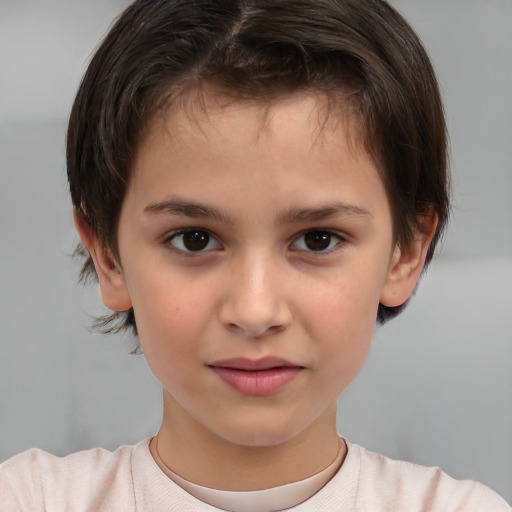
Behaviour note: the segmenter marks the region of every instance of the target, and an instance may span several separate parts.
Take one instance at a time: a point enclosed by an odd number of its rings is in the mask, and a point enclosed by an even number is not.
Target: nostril
[[[236,324],[234,323],[227,323],[229,324],[225,324],[225,328],[230,331],[233,332],[235,332],[242,329]]]
[[[218,311],[218,319],[226,330],[244,337],[258,339],[271,334],[276,334],[286,329],[290,324],[292,316],[288,301],[283,296],[282,291],[274,286],[264,285],[264,279],[261,279],[258,286],[252,285],[245,281],[238,281],[230,288],[228,296],[221,301]]]
[[[269,328],[268,331],[275,334],[281,332],[285,330],[285,326],[283,325],[274,325]]]
[[[274,334],[278,334],[286,329],[286,326],[282,325],[272,325],[268,327],[259,326],[239,325],[233,322],[224,323],[224,327],[230,332],[239,334],[247,338],[256,340],[260,340]]]

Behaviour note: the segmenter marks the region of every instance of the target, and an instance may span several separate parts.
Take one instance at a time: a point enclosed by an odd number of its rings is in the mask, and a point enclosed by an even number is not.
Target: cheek
[[[337,276],[330,276],[319,285],[318,281],[303,291],[303,301],[308,304],[307,310],[311,311],[311,317],[318,318],[322,325],[338,330],[343,326],[343,330],[359,329],[362,323],[375,323],[381,289],[375,284],[378,277],[372,275],[368,268],[366,272],[355,272],[351,274],[341,274]]]
[[[326,389],[331,389],[334,397],[340,395],[356,376],[366,360],[371,346],[375,326],[376,308],[368,308],[364,314],[361,309],[353,306],[353,301],[350,306],[324,309],[323,324],[329,327],[328,331],[323,331],[325,343],[320,347],[322,356],[321,363],[323,367],[322,382]]]
[[[308,304],[308,328],[311,336],[321,348],[325,357],[332,357],[336,364],[360,366],[365,358],[370,346],[375,326],[380,295],[378,286],[373,285],[375,277],[369,272],[365,275],[355,271],[353,275],[332,276],[328,281],[323,282],[323,286],[308,290],[304,297]]]
[[[139,288],[133,299],[133,306],[141,345],[147,359],[158,364],[163,364],[167,361],[185,362],[191,360],[186,356],[196,350],[201,333],[207,330],[207,325],[211,317],[210,310],[212,303],[203,286],[199,288],[189,281],[183,282],[176,278],[167,280],[161,278],[156,280],[145,280],[143,289]]]

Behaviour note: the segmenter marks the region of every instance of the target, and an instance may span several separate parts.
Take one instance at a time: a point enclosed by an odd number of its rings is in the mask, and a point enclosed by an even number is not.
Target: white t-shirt
[[[57,512],[93,511],[100,512],[212,512],[220,510],[194,498],[171,480],[161,471],[151,456],[147,439],[133,446],[122,446],[113,453],[100,448],[76,453],[60,458],[36,449],[18,455],[0,465],[0,512],[34,512],[38,511]],[[287,510],[295,512],[315,511],[320,512],[420,512],[510,512],[510,506],[493,491],[478,482],[455,480],[437,468],[427,468],[406,462],[396,461],[368,451],[358,445],[347,443],[348,453],[340,470],[320,491],[304,502]]]

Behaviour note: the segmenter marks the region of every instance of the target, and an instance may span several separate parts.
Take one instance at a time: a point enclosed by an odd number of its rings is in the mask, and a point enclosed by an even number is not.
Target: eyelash
[[[290,245],[294,245],[308,235],[315,234],[321,234],[329,238],[329,242],[327,248],[315,251],[309,247],[309,251],[307,248],[293,249],[291,250],[297,251],[301,251],[312,254],[316,256],[320,256],[330,254],[340,249],[346,241],[345,237],[339,233],[328,229],[308,229],[301,233],[299,237],[295,238],[293,243]],[[337,240],[334,244],[334,240]]]
[[[217,249],[221,247],[221,244],[211,235],[209,231],[204,229],[198,228],[188,228],[179,230],[172,233],[164,240],[164,243],[172,245],[175,250],[181,253],[188,255],[197,255],[208,252],[214,250],[210,248],[209,250],[205,251],[204,248],[196,251],[185,248],[183,241],[181,242],[182,247],[178,247],[172,242],[181,237],[186,235],[201,234],[205,234],[208,238],[206,248],[212,241],[218,246],[213,249]],[[199,238],[198,242],[202,241]]]
[[[194,256],[207,253],[222,248],[221,244],[208,230],[200,228],[188,228],[172,232],[169,236],[164,239],[164,243],[171,245],[173,249],[188,256]],[[290,245],[292,251],[308,253],[317,257],[335,252],[341,248],[346,241],[345,237],[337,232],[327,229],[309,229],[302,232],[299,236],[295,237]],[[309,234],[320,234],[327,238],[328,244],[325,249],[314,250],[306,247],[306,242],[302,242],[302,248],[292,247]],[[196,241],[201,245],[204,241],[204,234],[207,238],[205,247],[192,250],[186,247],[182,238],[180,246],[172,242],[186,235],[199,235]],[[208,249],[206,248],[213,242],[215,247]],[[195,240],[188,240],[193,242]]]

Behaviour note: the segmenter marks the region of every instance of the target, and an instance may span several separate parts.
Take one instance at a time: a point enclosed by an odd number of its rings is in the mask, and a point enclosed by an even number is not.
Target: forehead
[[[224,207],[233,206],[241,197],[259,208],[264,198],[285,209],[314,207],[341,202],[358,206],[363,210],[388,208],[386,195],[374,163],[364,150],[358,138],[359,128],[352,115],[333,115],[328,97],[309,94],[295,94],[267,102],[234,100],[225,96],[204,97],[161,112],[154,116],[136,157],[126,199],[140,211],[148,206],[177,197],[192,200]],[[246,215],[248,211],[242,199],[238,210]]]
[[[299,92],[278,95],[270,98],[264,97],[245,99],[238,98],[237,93],[206,86],[199,88],[194,88],[179,96],[159,109],[150,119],[139,146],[139,150],[157,140],[161,142],[185,144],[188,142],[210,144],[214,138],[216,143],[223,142],[230,145],[235,134],[237,139],[245,135],[252,138],[255,144],[268,142],[269,135],[279,133],[287,133],[291,142],[294,134],[289,129],[298,126],[303,131],[307,127],[307,145],[312,151],[317,145],[332,144],[341,145],[356,158],[369,158],[363,134],[364,128],[360,119],[357,99],[353,93],[340,91],[330,94],[322,92]]]

